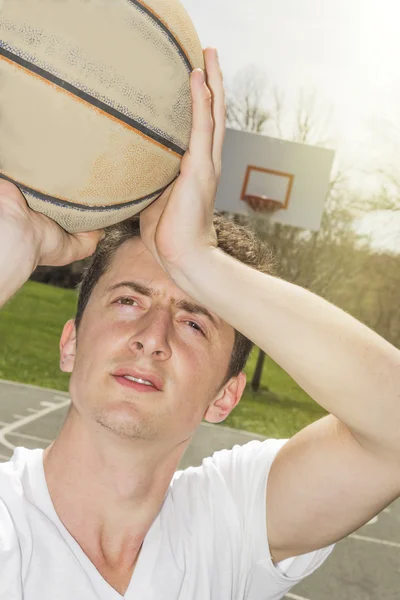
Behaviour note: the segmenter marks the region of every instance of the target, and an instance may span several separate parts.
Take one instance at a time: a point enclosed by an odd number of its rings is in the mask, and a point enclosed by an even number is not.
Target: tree
[[[345,181],[343,173],[337,170],[331,182],[329,193],[330,220],[326,220],[320,232],[305,232],[299,229],[259,219],[255,216],[249,219],[252,226],[262,238],[267,239],[275,254],[283,277],[293,282],[310,288],[314,286],[320,291],[326,291],[328,280],[333,285],[333,280],[338,278],[344,265],[343,237],[346,229],[347,243],[354,244],[354,234],[349,227],[350,217],[342,208],[334,207],[337,196]],[[289,140],[304,143],[310,143],[323,146],[328,140],[322,136],[331,113],[323,113],[318,105],[316,94],[306,95],[301,90],[295,109],[290,112],[286,107],[283,93],[276,88],[267,89],[267,79],[259,69],[252,67],[241,71],[236,76],[227,93],[227,124],[234,128],[257,133],[265,133]],[[255,392],[259,389],[265,358],[264,352],[260,349],[252,381],[252,387]],[[320,275],[321,247],[329,243],[330,253],[329,277]],[[342,250],[338,251],[338,237],[342,243]],[[334,249],[337,256],[332,260]]]
[[[232,128],[259,133],[263,132],[269,120],[272,118],[270,112],[262,106],[267,84],[265,75],[257,67],[251,66],[239,72],[234,79],[232,87],[228,87],[227,94],[226,110],[227,114],[227,122]]]
[[[255,133],[263,133],[285,140],[324,146],[328,144],[329,139],[328,134],[331,117],[331,111],[322,107],[315,92],[306,94],[303,90],[299,91],[295,106],[288,108],[284,93],[275,86],[270,87],[265,73],[257,66],[251,65],[240,70],[226,87],[226,101],[227,125],[232,128]]]

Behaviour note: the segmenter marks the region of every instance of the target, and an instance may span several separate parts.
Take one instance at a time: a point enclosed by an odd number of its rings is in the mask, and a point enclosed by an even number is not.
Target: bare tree
[[[267,89],[267,78],[261,70],[255,67],[239,71],[228,91],[227,98],[227,122],[231,127],[255,133],[265,133],[298,142],[325,145],[327,140],[322,135],[329,117],[322,112],[318,106],[316,94],[306,95],[300,91],[297,106],[291,112],[286,107],[284,95],[278,88]],[[252,226],[262,238],[267,239],[275,254],[283,276],[293,282],[309,287],[314,286],[323,289],[322,278],[318,272],[320,250],[322,243],[326,243],[328,234],[325,228],[323,236],[319,233],[305,233],[298,229],[258,219],[256,216],[250,220]],[[252,387],[256,392],[259,388],[265,357],[264,351],[259,350],[256,368],[253,376]],[[329,196],[333,204],[337,193],[344,180],[343,173],[337,172],[330,185]],[[325,281],[339,277],[339,264],[344,265],[343,256],[331,263],[329,276],[325,277]],[[331,239],[334,234],[330,232]]]
[[[268,242],[274,252],[283,277],[313,291],[346,310],[381,334],[394,344],[400,345],[400,313],[398,309],[398,296],[400,292],[400,255],[373,252],[369,244],[368,236],[362,236],[355,228],[356,218],[374,211],[390,211],[394,213],[400,210],[400,170],[394,158],[399,154],[393,151],[383,155],[380,164],[375,163],[371,173],[375,184],[374,190],[362,193],[357,189],[351,189],[348,178],[342,169],[334,167],[320,230],[316,232],[307,232],[255,217],[237,219],[250,223],[260,236]],[[228,93],[228,124],[232,127],[252,132],[262,133],[297,142],[323,146],[328,144],[330,111],[322,110],[315,93],[307,95],[300,91],[296,103],[289,108],[283,93],[277,88],[268,88],[266,77],[254,67],[248,71],[242,71],[235,79]],[[259,389],[265,356],[260,350],[252,383],[253,390]],[[391,132],[392,148],[400,150],[400,127]]]
[[[264,131],[267,123],[271,118],[270,112],[263,107],[264,99],[267,86],[267,80],[263,72],[253,65],[237,73],[235,77],[232,85],[227,87],[227,100],[226,104],[227,116],[227,124],[232,127],[237,129],[259,133]]]
[[[295,122],[292,137],[292,141],[303,143],[314,144],[320,146],[326,146],[328,143],[327,132],[329,128],[329,120],[331,116],[331,111],[322,110],[318,104],[316,92],[306,94],[301,90],[298,97],[297,107],[295,113]]]

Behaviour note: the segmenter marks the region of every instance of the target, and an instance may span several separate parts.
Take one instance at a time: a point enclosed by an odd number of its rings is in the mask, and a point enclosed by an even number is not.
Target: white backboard
[[[330,176],[334,158],[334,151],[327,149],[299,143],[285,141],[263,135],[239,131],[228,128],[224,144],[222,164],[222,174],[215,205],[217,210],[249,215],[252,210],[242,198],[248,195],[264,196],[280,203],[280,208],[269,214],[272,221],[310,230],[319,230],[325,202],[329,188]]]

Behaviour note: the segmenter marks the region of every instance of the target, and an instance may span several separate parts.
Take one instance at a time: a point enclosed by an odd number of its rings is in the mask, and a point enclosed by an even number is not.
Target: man
[[[224,224],[213,217],[213,205],[220,172],[224,125],[224,99],[222,81],[215,50],[205,50],[208,87],[201,72],[195,71],[191,78],[194,112],[192,137],[177,180],[162,197],[145,210],[140,217],[141,237],[129,237],[129,225],[113,228],[121,236],[113,253],[105,255],[112,233],[101,242],[83,282],[76,321],[66,323],[60,341],[61,369],[71,373],[71,408],[58,438],[45,451],[17,449],[11,461],[0,467],[0,598],[32,600],[135,599],[223,600],[228,599],[275,600],[318,567],[329,554],[334,543],[360,527],[400,495],[400,452],[399,351],[359,322],[315,295],[241,262],[218,247],[216,229]],[[330,415],[304,429],[290,440],[267,440],[216,453],[198,468],[174,473],[201,419],[222,422],[240,400],[246,378],[231,362],[236,349],[245,339],[251,339],[287,371]],[[0,194],[0,299],[3,304],[21,286],[38,264],[62,265],[92,254],[102,233],[68,235],[46,217],[30,211],[17,189],[3,182]]]

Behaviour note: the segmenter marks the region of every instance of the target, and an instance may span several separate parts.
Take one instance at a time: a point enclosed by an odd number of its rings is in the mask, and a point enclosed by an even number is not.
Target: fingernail
[[[201,83],[205,83],[205,77],[203,69],[198,69],[198,70],[200,74],[200,79]]]

